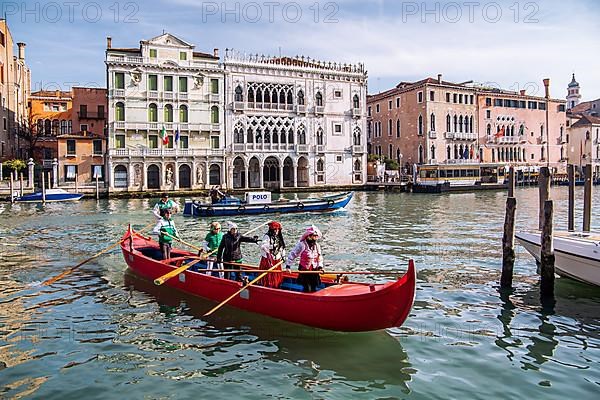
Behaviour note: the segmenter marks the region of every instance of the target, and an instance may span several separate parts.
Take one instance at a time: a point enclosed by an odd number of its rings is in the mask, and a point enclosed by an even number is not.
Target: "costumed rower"
[[[171,252],[173,237],[180,238],[174,223],[171,218],[171,212],[169,208],[164,211],[164,216],[159,220],[157,224],[152,232],[159,235],[159,241],[160,247],[162,254],[163,260],[171,258]]]
[[[290,252],[287,258],[286,267],[289,271],[296,258],[300,257],[299,266],[299,271],[306,271],[323,270],[323,259],[320,245],[316,242],[322,235],[318,228],[312,225],[307,228],[297,244]],[[303,292],[314,292],[321,283],[319,274],[298,274],[297,282],[303,286]]]
[[[225,269],[236,269],[236,266],[228,264],[228,262],[243,263],[243,258],[240,247],[241,243],[258,243],[258,236],[250,237],[243,236],[238,231],[238,226],[234,223],[229,221],[227,222],[228,232],[223,236],[217,252],[217,263],[223,263]],[[237,272],[225,272],[225,279],[241,280]]]
[[[269,269],[272,267],[285,257],[285,244],[282,233],[282,227],[280,223],[276,221],[273,221],[268,224],[269,230],[263,237],[261,245],[261,258],[259,267],[263,270]],[[262,279],[261,284],[267,287],[278,288],[283,279],[282,273],[269,273]],[[276,269],[281,271],[281,265]]]
[[[165,210],[169,209],[172,213],[176,213],[179,211],[179,207],[177,203],[170,199],[167,193],[163,193],[160,200],[155,205],[153,209],[153,213],[158,220],[163,217]]]
[[[221,225],[218,221],[213,221],[209,227],[209,231],[206,235],[202,244],[203,248],[198,255],[200,256],[203,254],[214,254],[219,247],[221,242],[224,235],[221,230]],[[207,259],[207,269],[213,269],[215,265],[214,258],[212,257]],[[223,278],[223,272],[213,272],[213,276],[218,276]]]

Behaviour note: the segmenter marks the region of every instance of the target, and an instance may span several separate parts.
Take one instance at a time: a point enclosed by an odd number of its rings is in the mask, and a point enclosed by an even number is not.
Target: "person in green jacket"
[[[206,235],[204,239],[202,252],[198,255],[206,254],[207,257],[214,254],[219,247],[220,244],[223,237],[223,234],[221,230],[221,225],[218,221],[213,221],[209,226],[209,231]],[[215,265],[214,258],[207,258],[207,269],[213,269]],[[223,272],[219,272],[217,275],[216,271],[213,276],[223,277]]]
[[[159,238],[159,242],[163,260],[171,258],[171,251],[173,238],[179,238],[179,235],[174,223],[171,218],[171,209],[166,209],[163,214],[163,217],[159,220],[157,224],[153,230],[153,233],[158,234]]]
[[[177,203],[170,199],[167,193],[163,193],[160,200],[155,205],[153,209],[153,213],[158,220],[164,216],[164,213],[167,209],[171,211],[171,213],[175,213],[179,211],[179,207]]]

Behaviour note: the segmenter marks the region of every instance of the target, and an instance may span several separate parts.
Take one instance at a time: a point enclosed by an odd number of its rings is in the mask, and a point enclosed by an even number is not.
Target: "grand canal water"
[[[556,280],[556,307],[543,309],[539,301],[539,284],[533,259],[519,246],[515,270],[515,292],[507,298],[498,293],[505,194],[498,191],[465,194],[429,195],[358,193],[346,210],[326,215],[287,215],[281,218],[290,246],[308,223],[316,223],[324,233],[323,247],[327,264],[347,270],[401,270],[413,257],[419,270],[416,303],[404,327],[371,333],[347,334],[316,330],[226,308],[207,319],[201,316],[213,304],[152,285],[127,274],[121,255],[117,251],[88,264],[51,287],[39,287],[39,283],[116,241],[129,221],[139,228],[150,222],[151,200],[88,200],[73,204],[25,205],[0,204],[0,398],[85,399],[290,398],[356,399],[393,398],[421,399],[442,398],[499,398],[592,399],[600,393],[600,289],[565,279]],[[519,228],[535,227],[537,219],[537,188],[517,189]],[[183,238],[198,243],[209,221],[176,216]],[[567,190],[553,187],[557,228],[566,227]],[[263,222],[264,218],[238,218],[242,231]],[[593,226],[600,228],[600,196],[596,193]],[[247,260],[258,260],[256,245],[244,247]],[[578,204],[582,203],[582,194],[578,187]],[[577,213],[577,225],[581,226],[581,212]]]

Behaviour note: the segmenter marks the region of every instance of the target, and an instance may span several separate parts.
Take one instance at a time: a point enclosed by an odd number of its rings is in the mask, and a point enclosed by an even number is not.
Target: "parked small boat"
[[[254,285],[247,287],[229,302],[230,306],[280,319],[313,327],[338,331],[370,331],[400,326],[407,318],[412,307],[415,295],[416,273],[413,261],[410,260],[407,272],[395,281],[382,284],[373,284],[349,282],[337,283],[332,279],[323,276],[322,284],[315,293],[301,293],[301,286],[296,283],[297,273],[283,273],[284,279],[279,289]],[[154,280],[193,259],[197,254],[173,248],[170,260],[159,260],[160,252],[158,243],[129,229],[122,238],[121,247],[126,262],[131,271],[145,279]],[[183,292],[220,302],[242,289],[242,283],[207,274],[201,269],[195,272],[189,269],[164,283]],[[248,274],[251,280],[262,271],[251,268]]]
[[[600,286],[600,233],[580,233],[564,231],[556,231],[553,240],[555,259],[555,269],[558,274],[591,284]],[[540,231],[529,231],[516,233],[516,238],[521,245],[538,261],[540,260],[540,249],[541,235]]]
[[[187,199],[186,198],[183,215],[199,217],[210,216],[257,215],[255,214],[278,213],[313,212],[323,212],[336,210],[345,207],[350,201],[353,196],[353,192],[349,192],[325,196],[318,198],[313,198],[294,200],[285,200],[271,201],[271,196],[270,192],[248,192],[246,195],[246,200],[241,200],[235,197],[227,196],[220,201],[215,203],[201,203]]]
[[[77,193],[70,193],[62,189],[58,188],[56,189],[47,189],[45,193],[45,201],[48,202],[71,201],[75,201],[81,199],[83,196],[83,194]],[[43,202],[43,197],[42,192],[37,192],[30,194],[26,195],[15,198],[15,201],[20,202]]]

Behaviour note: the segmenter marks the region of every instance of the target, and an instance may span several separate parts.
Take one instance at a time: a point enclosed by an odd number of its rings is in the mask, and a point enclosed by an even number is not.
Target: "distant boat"
[[[83,194],[77,193],[70,193],[62,189],[58,188],[59,189],[47,189],[45,193],[45,201],[48,202],[73,201],[80,200],[83,196]],[[17,197],[14,201],[21,202],[42,202],[43,200],[42,192],[35,192],[35,193]]]
[[[557,274],[595,285],[600,286],[600,233],[580,233],[564,231],[559,231],[554,233],[553,241],[555,258],[555,269]],[[516,238],[523,247],[539,261],[540,257],[540,247],[541,235],[540,231],[530,231],[516,233]]]
[[[287,200],[281,199],[277,201],[271,201],[271,192],[247,192],[245,202],[235,197],[228,196],[216,203],[201,203],[186,199],[183,214],[185,216],[196,216],[194,217],[215,216],[254,215],[258,214],[277,213],[320,212],[331,211],[345,207],[350,201],[353,196],[353,192],[349,192],[313,198],[293,200]]]

